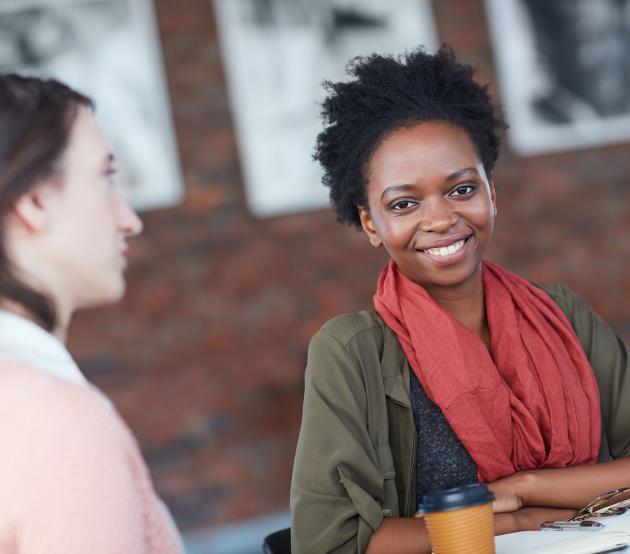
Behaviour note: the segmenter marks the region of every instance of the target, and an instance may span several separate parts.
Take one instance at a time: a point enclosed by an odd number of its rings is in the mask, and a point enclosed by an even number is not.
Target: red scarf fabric
[[[486,311],[491,337],[491,353],[476,334],[461,324],[433,300],[426,290],[406,277],[391,260],[381,273],[374,302],[377,313],[396,334],[409,363],[431,400],[440,407],[451,427],[478,466],[478,476],[481,482],[490,482],[521,470],[548,467],[563,467],[597,461],[601,436],[599,393],[593,370],[573,329],[562,311],[546,293],[518,276],[494,264],[483,262],[483,279]]]

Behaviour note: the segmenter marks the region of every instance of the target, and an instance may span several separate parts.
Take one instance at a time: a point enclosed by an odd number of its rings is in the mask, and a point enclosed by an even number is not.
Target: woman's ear
[[[363,230],[366,234],[372,246],[377,247],[377,248],[382,246],[382,242],[377,232],[370,214],[368,209],[364,207],[359,206],[358,208],[361,225]]]
[[[497,211],[496,196],[494,183],[492,178],[489,181],[489,188],[491,199],[493,206],[494,214],[495,216],[497,215]]]
[[[35,234],[43,231],[49,227],[50,211],[49,205],[53,192],[52,187],[46,184],[41,184],[33,187],[19,198],[14,204],[13,209],[14,216],[19,220],[28,231]]]

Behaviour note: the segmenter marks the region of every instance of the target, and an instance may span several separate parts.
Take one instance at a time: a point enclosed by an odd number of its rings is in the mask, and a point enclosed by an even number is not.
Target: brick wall
[[[155,0],[186,188],[186,200],[177,208],[143,214],[145,233],[133,242],[128,295],[118,306],[78,315],[71,336],[70,345],[91,380],[111,397],[137,436],[156,479],[157,487],[183,529],[220,523],[287,509],[291,465],[300,416],[305,356],[309,337],[332,315],[369,306],[378,272],[385,260],[358,232],[339,226],[327,210],[265,220],[255,219],[247,212],[212,9],[210,0]],[[542,282],[565,282],[587,297],[626,339],[630,337],[630,278],[625,270],[630,259],[629,144],[591,150],[518,159],[506,148],[495,175],[499,214],[490,257],[527,277]],[[482,0],[454,0],[434,2],[440,41],[451,43],[463,59],[479,67],[481,80],[494,80],[492,54]]]

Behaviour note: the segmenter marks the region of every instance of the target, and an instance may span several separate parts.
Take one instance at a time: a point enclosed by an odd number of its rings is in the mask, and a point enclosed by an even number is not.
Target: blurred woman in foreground
[[[113,155],[94,116],[90,99],[56,81],[0,74],[0,312],[0,438],[3,454],[0,458],[0,552],[81,554],[90,553],[181,553],[180,538],[166,509],[157,497],[134,438],[109,401],[85,379],[64,346],[67,330],[75,310],[119,301],[125,289],[124,272],[127,262],[127,239],[141,232],[141,222],[113,183]]]

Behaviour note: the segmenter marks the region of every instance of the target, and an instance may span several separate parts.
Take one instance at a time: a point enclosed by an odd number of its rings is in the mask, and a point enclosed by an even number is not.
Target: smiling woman
[[[543,520],[562,519],[600,493],[630,484],[630,428],[630,363],[627,348],[581,298],[562,285],[535,285],[484,259],[497,213],[493,170],[499,147],[498,131],[506,125],[486,89],[473,80],[473,69],[458,62],[449,48],[432,55],[419,50],[398,59],[376,55],[355,59],[349,67],[350,81],[327,84],[329,95],[324,104],[325,128],[318,138],[316,156],[321,163],[338,218],[363,230],[373,247],[384,247],[391,258],[378,280],[373,310],[340,316],[326,323],[310,342],[302,423],[295,460],[291,496],[293,553],[366,552],[426,553],[431,550],[422,518],[413,517],[423,494],[478,481],[487,483],[495,495],[495,533],[537,528]]]
[[[0,505],[0,551],[24,554],[45,553],[83,554],[89,553],[174,554],[181,552],[179,537],[169,515],[155,493],[137,444],[109,401],[85,379],[63,344],[74,311],[116,301],[124,294],[127,239],[141,232],[142,224],[113,182],[113,156],[92,111],[91,100],[56,81],[0,74],[0,306],[0,440],[4,452],[0,460],[0,485],[3,501]]]

